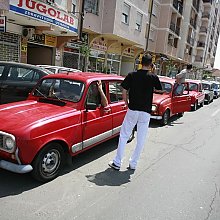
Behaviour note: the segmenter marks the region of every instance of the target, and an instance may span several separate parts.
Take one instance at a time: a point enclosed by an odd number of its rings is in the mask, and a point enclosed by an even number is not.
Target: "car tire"
[[[198,108],[198,102],[197,99],[192,108],[193,111],[196,111]]]
[[[130,143],[135,137],[135,133],[137,124],[133,129],[131,134],[127,142],[128,143]]]
[[[164,113],[160,122],[160,124],[164,126],[165,125],[167,125],[170,117],[170,111],[167,109]]]
[[[61,145],[57,143],[50,143],[41,149],[41,150],[37,155],[34,160],[32,164],[33,168],[32,175],[35,179],[41,182],[47,182],[57,177],[63,165],[64,159],[64,151]]]
[[[204,100],[200,103],[200,107],[203,107],[204,105]]]

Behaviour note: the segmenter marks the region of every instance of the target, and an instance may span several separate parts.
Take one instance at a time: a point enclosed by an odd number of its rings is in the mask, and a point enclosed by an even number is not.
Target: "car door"
[[[83,135],[82,133],[83,141],[83,149],[87,148],[91,146],[109,138],[112,136],[112,111],[110,105],[109,105],[105,107],[101,106],[101,100],[100,95],[98,91],[97,85],[97,81],[95,81],[90,84],[86,94],[85,105],[91,105],[95,106],[95,109],[91,110],[86,109],[86,106],[82,114],[82,129]],[[102,81],[103,90],[106,95],[106,82]]]
[[[172,113],[174,114],[181,113],[186,111],[190,111],[191,109],[191,99],[188,93],[189,93],[187,87],[188,89],[188,84],[183,84],[185,85],[177,85],[173,92],[172,98],[171,103],[172,101]],[[181,90],[183,91],[180,91]],[[177,91],[179,92],[176,92]]]
[[[29,68],[20,66],[12,65],[8,68],[8,72],[7,76],[3,82],[2,83],[2,103],[8,103],[12,102],[25,100],[28,96],[28,95],[32,90],[36,84],[37,82],[41,77],[41,73],[40,73],[36,70]]]
[[[121,82],[123,81],[110,81],[109,84],[109,99],[110,103],[109,104],[111,107],[113,118],[112,117],[113,121],[112,123],[113,125],[113,135],[117,133],[119,133],[123,120],[127,111],[127,106],[125,103],[125,102],[122,97],[122,91]]]
[[[2,98],[4,97],[3,94],[3,90],[4,86],[3,88],[2,84],[6,77],[7,65],[3,64],[0,64],[0,104],[2,104]]]

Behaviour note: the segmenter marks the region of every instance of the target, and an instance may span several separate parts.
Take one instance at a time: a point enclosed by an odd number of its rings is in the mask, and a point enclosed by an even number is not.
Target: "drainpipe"
[[[81,3],[79,11],[80,19],[79,26],[78,24],[79,29],[78,38],[81,42],[82,40],[82,32],[83,28],[84,14],[84,10],[85,0],[82,0]]]

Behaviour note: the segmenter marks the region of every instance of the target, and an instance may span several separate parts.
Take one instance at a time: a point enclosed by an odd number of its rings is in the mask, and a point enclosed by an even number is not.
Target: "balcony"
[[[203,59],[202,56],[196,56],[195,59],[196,62],[202,62]]]
[[[193,0],[193,7],[197,10],[195,11],[199,12],[199,2],[197,0]]]
[[[206,35],[207,31],[207,28],[202,26],[200,29],[200,33],[205,33]]]
[[[171,29],[174,33],[175,31],[175,23],[172,23],[171,21],[170,26],[170,31]]]
[[[195,40],[189,36],[187,38],[187,43],[188,43],[193,46],[194,44],[194,42]]]
[[[193,28],[196,29],[196,20],[192,19],[190,19],[190,22],[191,26],[195,27]]]
[[[203,0],[204,5],[205,4],[210,3],[208,4],[212,4],[213,0]]]
[[[210,18],[210,14],[206,12],[203,12],[202,14],[202,18],[205,19],[209,19]]]
[[[182,16],[183,10],[183,5],[177,0],[173,0],[173,6]]]
[[[180,33],[180,27],[178,27],[176,26],[175,32],[179,37]]]
[[[197,47],[200,47],[205,48],[205,42],[198,41],[197,43]]]

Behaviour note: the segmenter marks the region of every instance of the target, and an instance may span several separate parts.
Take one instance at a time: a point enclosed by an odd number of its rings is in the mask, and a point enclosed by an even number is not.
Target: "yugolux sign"
[[[12,11],[18,14],[22,15],[38,20],[58,26],[73,32],[78,32],[77,28],[78,24],[78,19],[58,9],[51,7],[51,6],[38,1],[30,0],[10,0],[10,11]]]

